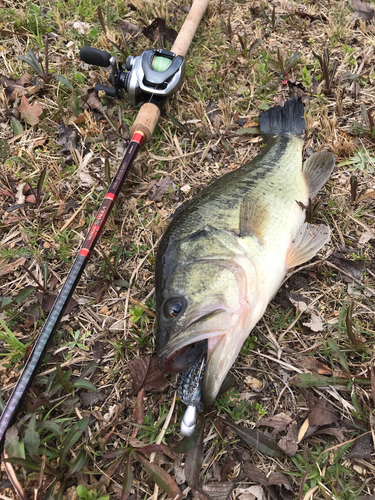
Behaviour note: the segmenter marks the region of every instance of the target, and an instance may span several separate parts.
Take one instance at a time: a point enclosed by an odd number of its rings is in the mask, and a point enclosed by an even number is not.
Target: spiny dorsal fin
[[[329,227],[324,225],[314,226],[308,223],[304,223],[299,230],[287,254],[286,263],[286,268],[291,268],[300,265],[314,257],[319,250],[327,243],[330,237],[330,231]]]
[[[318,192],[324,185],[326,183],[332,172],[335,164],[335,158],[332,152],[328,151],[322,151],[314,153],[309,159],[308,157],[303,166],[303,175],[306,181],[311,199],[315,198]]]
[[[255,236],[258,240],[260,244],[263,244],[263,240],[269,220],[269,208],[268,203],[258,196],[250,195],[244,196],[244,198],[240,208],[240,236]]]

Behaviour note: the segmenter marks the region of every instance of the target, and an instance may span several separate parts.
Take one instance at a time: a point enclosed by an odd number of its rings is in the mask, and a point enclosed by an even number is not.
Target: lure
[[[201,399],[201,391],[202,381],[206,364],[206,353],[202,352],[196,359],[192,366],[181,371],[178,378],[176,389],[180,400],[188,406],[181,422],[180,430],[183,436],[188,437],[192,435],[194,431],[197,419],[197,413],[198,411],[202,412],[204,408]]]

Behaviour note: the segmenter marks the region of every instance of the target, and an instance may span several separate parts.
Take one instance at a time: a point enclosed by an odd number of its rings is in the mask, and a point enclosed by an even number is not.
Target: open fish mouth
[[[163,369],[167,373],[177,373],[185,369],[195,361],[203,347],[207,350],[207,359],[209,359],[211,353],[224,335],[230,330],[230,314],[224,309],[217,309],[191,321],[186,328],[182,337],[178,337],[175,341],[168,342],[164,349],[159,352],[158,357]]]

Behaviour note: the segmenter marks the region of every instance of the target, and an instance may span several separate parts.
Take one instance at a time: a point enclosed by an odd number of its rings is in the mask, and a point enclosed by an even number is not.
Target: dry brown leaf
[[[321,434],[334,436],[339,442],[339,443],[343,443],[347,440],[343,432],[347,432],[347,429],[344,427],[330,427],[332,428],[320,429],[316,429],[318,430],[314,433],[317,434]]]
[[[26,263],[26,259],[24,257],[20,257],[14,261],[9,263],[6,262],[0,263],[0,276],[2,276],[13,272]]]
[[[319,332],[324,330],[324,325],[322,320],[318,314],[314,312],[312,312],[311,318],[310,322],[306,322],[302,325],[306,326],[315,332]]]
[[[134,24],[131,23],[127,21],[119,21],[116,26],[124,35],[128,34],[132,36],[138,34],[140,30],[140,28]]]
[[[337,411],[328,401],[323,398],[321,398],[310,408],[309,419],[310,426],[323,426],[332,424],[337,422],[338,414],[337,416]]]
[[[129,368],[130,374],[133,380],[132,387],[134,392],[137,393],[144,387],[146,391],[151,390],[162,391],[167,387],[168,383],[163,373],[159,368],[157,363],[156,356],[151,356],[149,355],[144,357],[134,359],[129,362]]]
[[[173,181],[171,176],[167,176],[163,177],[158,181],[153,179],[149,184],[149,190],[148,195],[150,200],[158,202],[162,201],[164,195],[170,194],[170,195],[173,200],[177,200],[178,196],[176,192],[177,188]]]
[[[36,102],[32,105],[30,105],[25,95],[23,95],[21,99],[21,103],[18,109],[21,115],[21,118],[25,120],[29,125],[33,126],[39,123],[40,119],[40,115],[44,112],[42,106],[39,102]]]
[[[267,477],[264,472],[254,465],[248,462],[243,465],[243,470],[245,477],[252,481],[260,484],[267,487],[268,481]]]
[[[17,79],[16,84],[20,86],[24,87],[27,85],[31,85],[33,84],[33,80],[31,75],[27,72],[26,72]]]
[[[93,88],[88,90],[87,94],[84,99],[85,103],[89,106],[90,109],[94,110],[98,110],[102,107],[101,102],[96,91]]]
[[[370,21],[374,16],[374,12],[375,14],[374,8],[369,4],[360,0],[352,0],[352,4],[354,9],[354,12],[352,16],[353,19],[360,19],[364,21]]]
[[[358,242],[360,244],[367,244],[371,239],[375,239],[375,232],[370,230],[370,231],[368,230],[363,233],[362,234]]]
[[[270,417],[263,417],[257,422],[256,427],[265,426],[274,428],[277,432],[284,431],[292,422],[292,418],[284,413],[280,413],[280,414]]]
[[[266,500],[266,496],[262,486],[258,485],[254,485],[256,486],[251,486],[247,488],[236,488],[235,492],[236,496],[239,500]]]
[[[366,199],[375,198],[375,190],[370,190],[368,191],[356,200],[356,204]]]
[[[232,492],[235,486],[235,484],[231,482],[212,482],[203,486],[203,491],[208,495],[211,500],[227,500]]]
[[[304,438],[309,427],[309,418],[306,418],[299,430],[298,435],[297,441],[298,443],[302,441],[303,437]]]
[[[136,424],[140,425],[143,423],[145,411],[144,413],[144,401],[143,401],[145,394],[145,388],[141,389],[137,396],[136,401],[135,407],[133,411],[133,420]],[[135,438],[138,432],[139,428],[138,426],[135,426],[132,435],[133,438]]]
[[[72,28],[77,31],[80,35],[84,35],[90,32],[91,27],[89,23],[80,21],[77,21],[73,23]]]
[[[323,375],[332,375],[332,370],[327,366],[313,358],[305,356],[302,356],[298,357],[298,365],[302,367],[315,373],[317,373]]]
[[[285,454],[289,456],[293,456],[297,453],[298,447],[298,431],[297,422],[293,421],[289,426],[286,436],[282,437],[278,443],[279,447],[283,450]]]
[[[365,434],[359,437],[355,442],[347,458],[358,458],[367,460],[371,460],[371,456],[373,451],[372,440],[372,436],[369,434]]]

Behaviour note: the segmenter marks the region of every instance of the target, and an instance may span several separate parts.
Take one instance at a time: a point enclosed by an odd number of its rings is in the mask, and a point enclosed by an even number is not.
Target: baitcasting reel
[[[80,49],[80,56],[82,60],[88,64],[105,67],[112,66],[112,71],[109,80],[113,87],[110,87],[100,84],[95,85],[95,91],[103,91],[113,97],[119,98],[123,89],[129,96],[130,101],[133,105],[137,105],[152,98],[154,102],[158,103],[177,91],[182,85],[186,70],[185,58],[179,55],[177,56],[172,52],[162,49],[151,49],[147,50],[137,57],[129,56],[126,61],[125,66],[117,62],[113,56],[107,52],[87,46]]]

